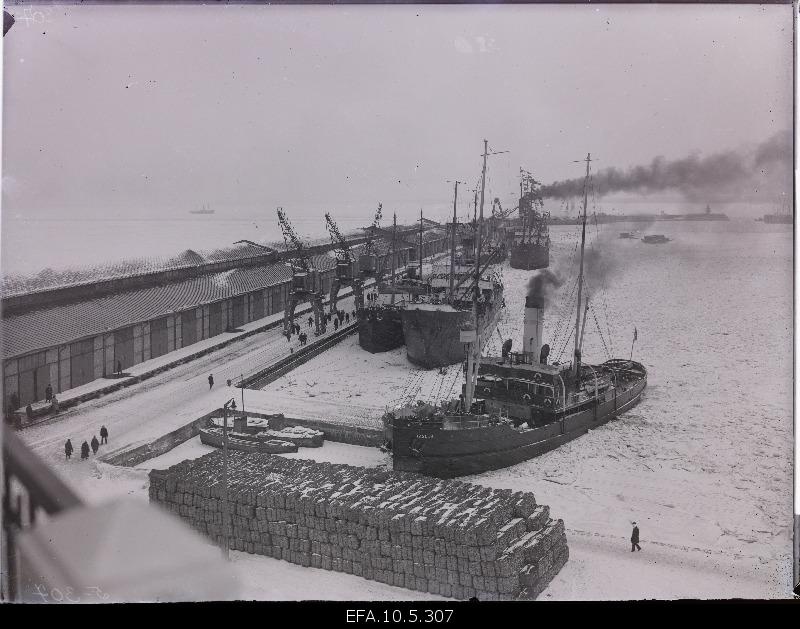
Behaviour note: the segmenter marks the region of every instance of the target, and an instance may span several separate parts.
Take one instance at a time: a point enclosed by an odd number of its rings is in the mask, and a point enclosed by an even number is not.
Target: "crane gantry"
[[[359,313],[363,307],[363,292],[364,280],[355,274],[355,261],[354,256],[346,240],[338,228],[330,213],[325,214],[326,225],[335,249],[337,262],[335,275],[331,284],[329,307],[330,314],[335,316],[337,312],[338,293],[342,286],[352,286],[356,310]]]
[[[287,250],[294,249],[294,255],[291,260],[292,276],[292,284],[284,314],[284,334],[288,337],[291,333],[294,318],[294,314],[297,304],[307,301],[311,303],[316,334],[324,333],[325,329],[325,318],[322,305],[322,292],[316,288],[318,274],[314,268],[307,251],[302,242],[292,227],[283,209],[279,207],[277,211],[279,223]]]

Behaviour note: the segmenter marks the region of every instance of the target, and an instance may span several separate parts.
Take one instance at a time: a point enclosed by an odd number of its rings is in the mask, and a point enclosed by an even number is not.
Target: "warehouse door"
[[[70,384],[72,388],[85,384],[94,380],[94,346],[93,339],[70,344]]]
[[[114,332],[114,370],[116,371],[120,365],[123,370],[134,365],[134,344],[133,340],[134,336],[132,327]]]
[[[20,358],[18,362],[19,370],[19,385],[20,405],[25,406],[30,403],[45,399],[45,390],[50,381],[50,372],[49,365],[46,364],[46,352],[39,352],[37,353]],[[59,387],[57,382],[53,387],[54,391]]]
[[[168,318],[164,317],[150,322],[150,357],[153,358],[164,355],[168,352],[168,326],[167,324]]]
[[[244,324],[245,305],[244,301],[246,297],[242,296],[240,297],[236,297],[231,300],[232,304],[232,328],[238,328]]]
[[[182,347],[185,347],[198,341],[197,334],[196,314],[194,309],[186,312],[181,313],[181,325]]]
[[[259,291],[253,294],[252,309],[252,320],[257,320],[262,318],[265,316],[264,291]]]
[[[209,304],[209,336],[212,337],[222,333],[225,329],[225,324],[223,317],[222,302]]]

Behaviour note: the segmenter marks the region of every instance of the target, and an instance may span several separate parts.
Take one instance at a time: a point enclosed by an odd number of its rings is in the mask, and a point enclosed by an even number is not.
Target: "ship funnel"
[[[526,298],[525,306],[523,340],[523,352],[532,356],[532,361],[539,361],[542,347],[542,339],[544,312],[544,301],[541,296],[529,295]]]

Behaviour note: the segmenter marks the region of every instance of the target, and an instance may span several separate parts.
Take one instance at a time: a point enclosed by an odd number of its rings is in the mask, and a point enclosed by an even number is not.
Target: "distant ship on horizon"
[[[785,200],[781,205],[780,209],[776,208],[775,212],[771,214],[765,214],[760,220],[768,224],[793,224],[794,217],[792,209],[788,203]]]
[[[204,205],[201,210],[192,210],[189,212],[190,214],[201,215],[213,215],[216,211],[208,208]]]

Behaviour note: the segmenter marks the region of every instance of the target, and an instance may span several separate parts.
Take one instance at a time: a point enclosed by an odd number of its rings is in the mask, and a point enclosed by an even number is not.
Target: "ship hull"
[[[362,348],[371,353],[380,353],[399,348],[404,344],[404,339],[402,321],[399,311],[395,309],[388,310],[379,308],[366,309],[360,318],[358,327],[359,337],[359,344]]]
[[[515,269],[530,270],[545,268],[549,267],[549,246],[545,245],[531,244],[519,244],[511,246],[510,257],[510,266]]]
[[[472,310],[434,309],[408,307],[401,311],[402,329],[409,361],[426,369],[436,368],[463,362],[466,357],[466,347],[459,337],[462,327],[470,324],[472,320]],[[483,335],[492,332],[497,323],[502,306],[502,288],[497,288],[491,304],[479,318],[478,325]]]
[[[591,408],[567,415],[556,421],[536,428],[520,431],[505,423],[476,428],[449,430],[420,424],[415,426],[394,426],[392,431],[393,466],[395,471],[410,471],[441,478],[453,478],[511,466],[541,455],[585,434],[590,430],[606,423],[638,404],[647,381],[645,377],[618,391],[613,399],[596,404]]]

